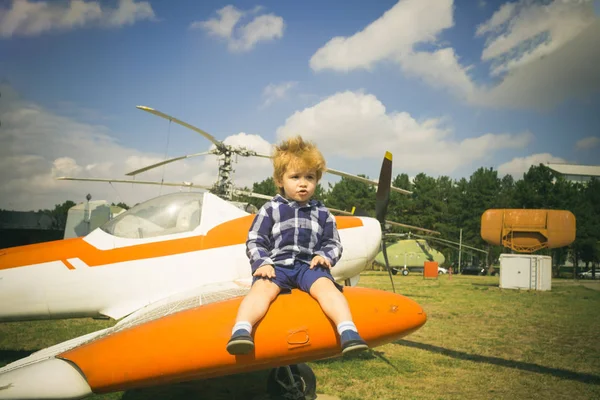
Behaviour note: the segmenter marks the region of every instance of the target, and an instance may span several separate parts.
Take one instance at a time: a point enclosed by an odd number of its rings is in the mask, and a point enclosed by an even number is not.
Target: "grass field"
[[[586,286],[566,280],[554,280],[551,292],[500,290],[497,277],[463,276],[443,276],[436,280],[424,280],[422,276],[394,277],[398,291],[420,303],[428,314],[428,321],[424,327],[408,337],[364,353],[356,359],[335,359],[310,362],[318,380],[318,392],[338,396],[342,399],[529,399],[537,398],[570,399],[600,399],[600,282],[585,282]],[[0,366],[25,356],[34,351],[79,335],[108,326],[114,322],[82,319],[78,320],[0,323]],[[89,397],[95,399],[248,399],[257,397],[264,391],[267,371],[251,374]],[[388,290],[392,289],[385,272],[365,271],[358,285]]]

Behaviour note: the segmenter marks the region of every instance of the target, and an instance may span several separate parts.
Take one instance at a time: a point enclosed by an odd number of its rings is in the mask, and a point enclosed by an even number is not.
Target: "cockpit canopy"
[[[126,238],[147,238],[167,235],[192,231],[200,224],[204,193],[176,193],[158,197],[137,205],[103,225],[101,229],[106,232],[117,237]]]

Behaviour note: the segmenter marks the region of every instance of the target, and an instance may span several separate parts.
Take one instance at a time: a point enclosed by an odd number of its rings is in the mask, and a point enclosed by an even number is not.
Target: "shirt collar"
[[[289,200],[285,198],[279,194],[277,194],[272,200],[272,201],[280,203],[287,204],[291,207],[294,208],[299,208],[309,207],[311,208],[320,206],[320,202],[314,199],[311,199],[306,205],[302,206],[299,205],[299,203],[293,200]]]

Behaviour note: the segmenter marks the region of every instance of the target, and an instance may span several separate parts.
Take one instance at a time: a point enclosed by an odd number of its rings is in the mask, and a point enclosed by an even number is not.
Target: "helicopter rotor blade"
[[[212,151],[206,151],[208,152],[203,152],[186,155],[173,158],[162,161],[158,163],[147,166],[125,174],[125,175],[129,176],[133,176],[138,174],[158,167],[180,160],[194,157],[199,156],[211,154],[216,154]]]
[[[377,186],[378,182],[373,180],[362,177],[337,170],[330,168],[326,168],[326,172],[346,178],[351,179],[365,183],[370,185]],[[394,187],[390,183],[390,188],[394,191],[403,194],[411,196],[412,192],[407,190]]]
[[[223,144],[210,134],[194,126],[176,118],[149,107],[145,106],[136,106],[136,108],[150,113],[178,124],[199,133],[214,144],[218,148],[222,148]]]
[[[347,211],[336,209],[337,208],[328,207],[327,208],[330,212],[344,215],[353,216],[354,214],[355,213]]]
[[[240,195],[257,198],[266,200],[270,200],[274,197],[262,194],[244,190],[236,189],[234,189],[234,195]]]
[[[211,186],[195,184],[191,182],[170,182],[148,181],[131,180],[115,179],[91,178],[86,178],[66,177],[57,177],[54,179],[59,180],[84,181],[93,182],[118,183],[144,184],[147,185],[157,185],[177,187],[182,187],[195,188],[209,190],[212,188]]]
[[[386,220],[385,223],[395,226],[425,232],[427,233],[439,235],[440,233],[439,231],[431,230],[424,228],[419,227],[406,224],[400,223],[393,221]]]

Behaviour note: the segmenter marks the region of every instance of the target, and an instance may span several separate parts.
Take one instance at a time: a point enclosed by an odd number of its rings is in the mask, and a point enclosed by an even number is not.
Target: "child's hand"
[[[310,269],[313,269],[315,266],[320,265],[324,267],[331,268],[331,262],[327,259],[319,255],[316,255],[312,260],[310,265]]]
[[[254,272],[253,276],[258,277],[271,278],[275,278],[276,274],[275,273],[274,267],[271,265],[264,265],[260,267]]]

